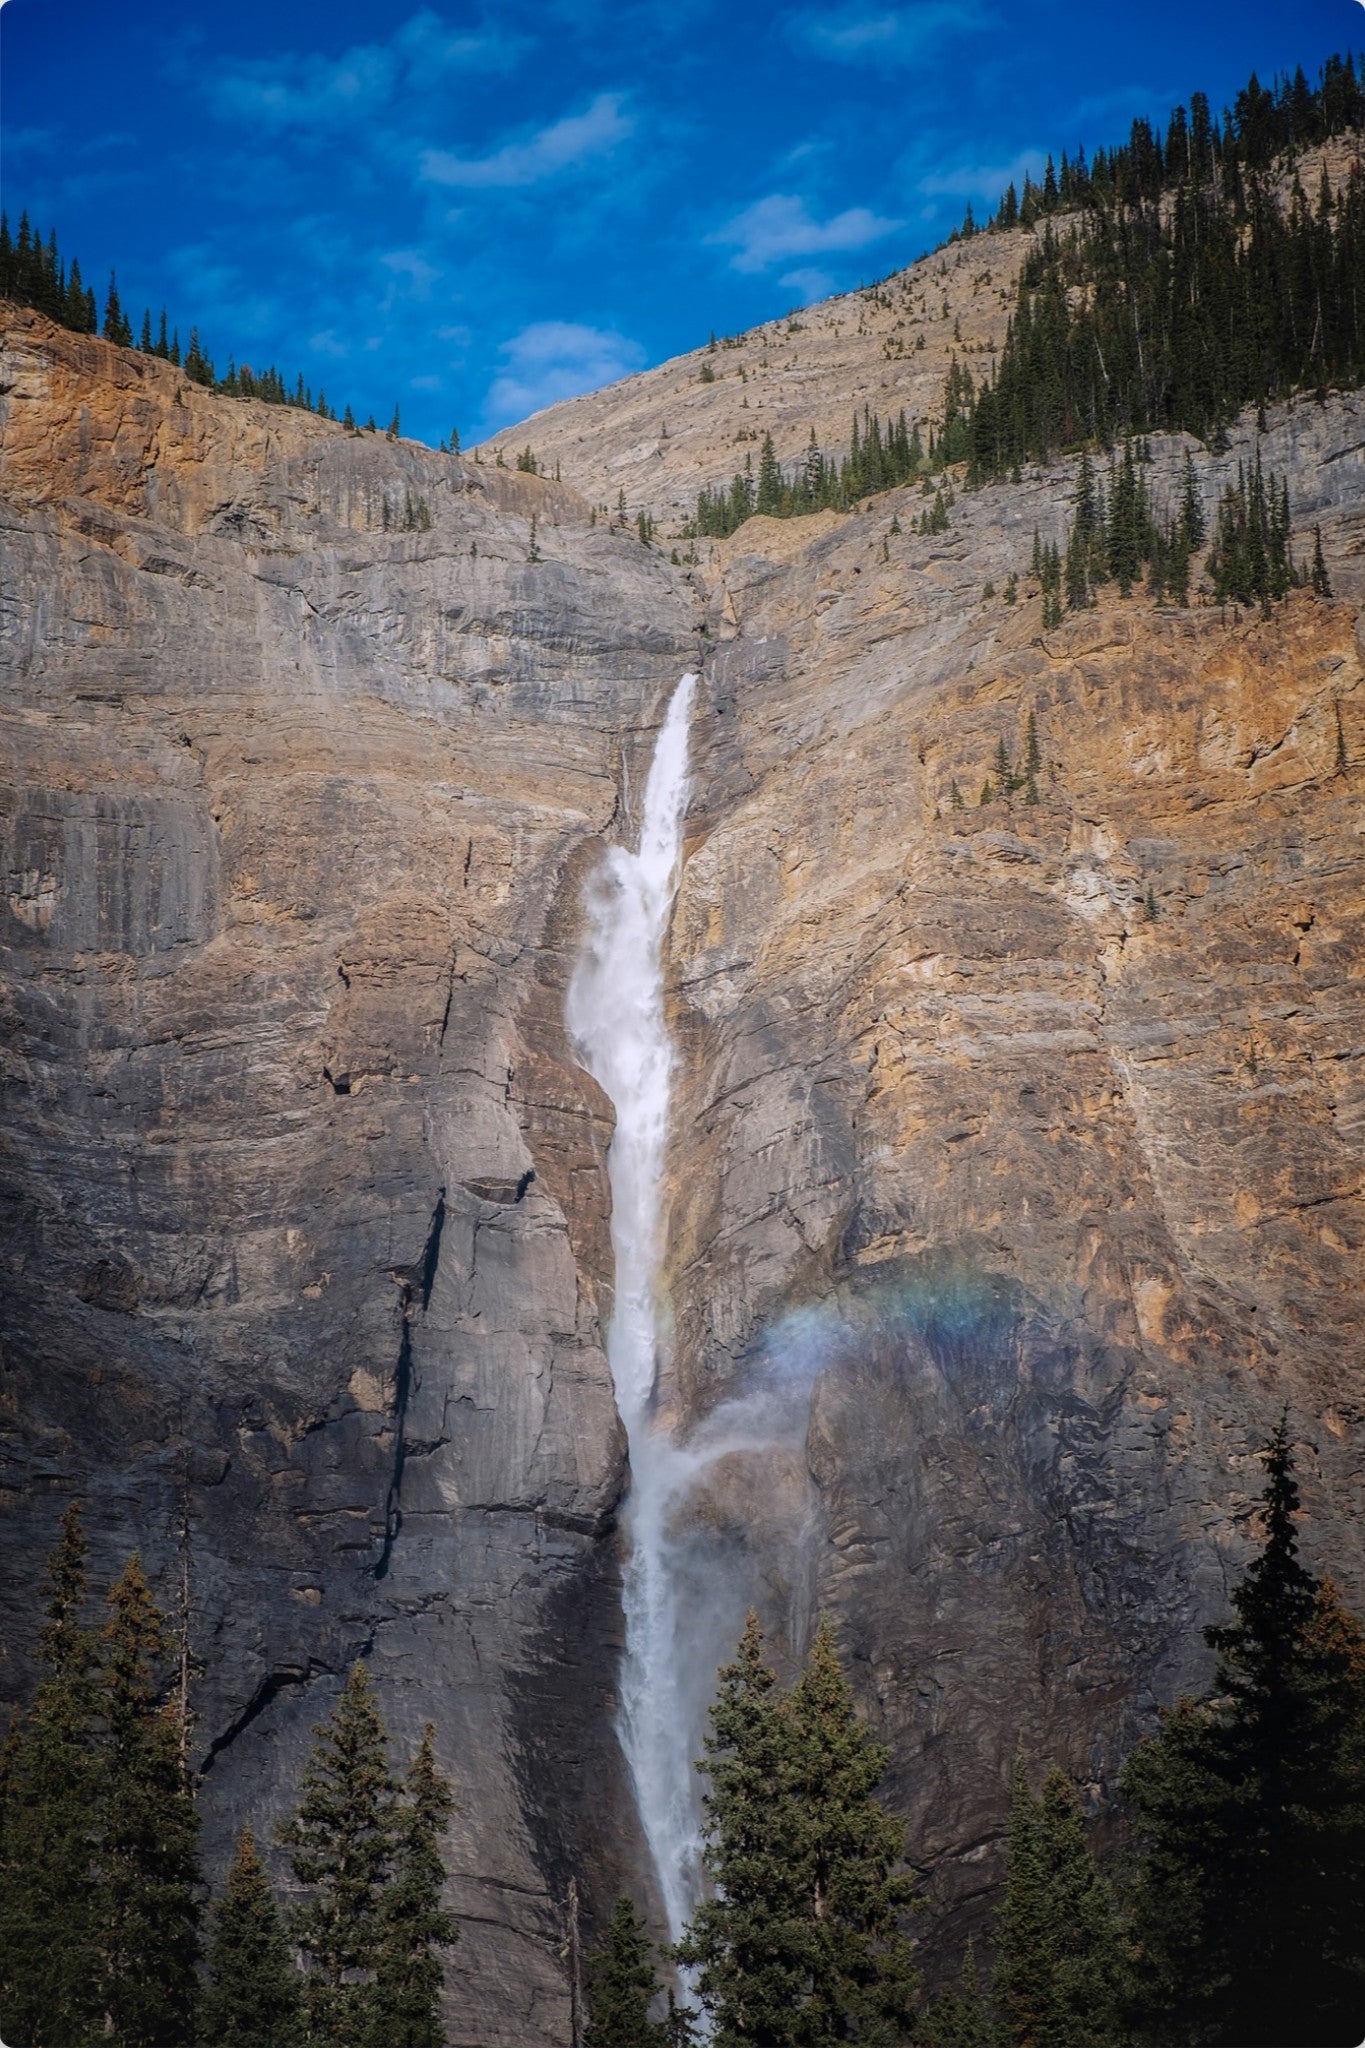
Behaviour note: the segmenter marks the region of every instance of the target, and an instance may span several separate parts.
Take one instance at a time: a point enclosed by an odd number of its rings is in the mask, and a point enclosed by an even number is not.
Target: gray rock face
[[[622,753],[641,747],[691,648],[690,618],[660,566],[634,539],[594,531],[566,492],[256,407],[225,409],[163,369],[18,317],[7,348],[7,657],[4,829],[5,1056],[3,1417],[10,1554],[4,1597],[9,1690],[23,1691],[39,1564],[68,1494],[85,1493],[101,1573],[137,1543],[169,1591],[183,1513],[190,1529],[208,1860],[247,1815],[268,1835],[350,1660],[370,1657],[400,1750],[432,1719],[455,1784],[456,2039],[521,2047],[566,2036],[561,1913],[570,1862],[609,1891],[629,1872],[633,1834],[609,1712],[620,1614],[612,1515],[623,1483],[623,1444],[602,1349],[601,1103],[568,1059],[558,1018],[582,857],[617,809]],[[181,414],[218,469],[211,486],[160,443]],[[104,450],[102,467],[52,448],[66,430]],[[227,454],[212,439],[228,417],[245,444]]]
[[[611,1718],[621,1623],[614,1514],[627,1475],[600,1335],[610,1291],[605,1101],[573,1062],[562,1019],[585,873],[621,815],[678,672],[702,660],[695,785],[669,971],[677,1049],[668,1275],[677,1342],[666,1396],[686,1428],[764,1371],[789,1373],[781,1444],[720,1463],[694,1506],[695,1676],[748,1597],[774,1622],[783,1655],[831,1608],[866,1708],[894,1748],[892,1787],[953,1927],[966,1928],[992,1875],[1015,1740],[1068,1765],[1101,1803],[1134,1730],[1205,1669],[1199,1636],[1249,1547],[1255,1445],[1287,1399],[1300,1437],[1308,1546],[1361,1599],[1360,1127],[1362,410],[1353,398],[1275,416],[1265,460],[1289,472],[1300,546],[1319,518],[1340,603],[1296,597],[1265,621],[1113,600],[1046,633],[1028,583],[1016,608],[982,597],[1067,517],[1068,470],[958,500],[948,535],[915,536],[919,494],[895,493],[850,518],[752,522],[684,575],[552,484],[196,390],[161,365],[10,312],[0,359],[7,584],[0,994],[5,1066],[0,1427],[12,1568],[3,1583],[6,1693],[25,1695],[39,1564],[70,1492],[85,1494],[102,1575],[136,1542],[169,1598],[188,1526],[209,1859],[247,1815],[268,1835],[351,1659],[370,1657],[400,1749],[431,1719],[456,1792],[451,2040],[518,2048],[568,2041],[563,1906],[571,1871],[589,1887],[589,1921],[621,1884],[648,1889]],[[1034,715],[1039,802],[976,799],[1003,743],[1017,763]],[[1154,487],[1173,488],[1184,448],[1154,447]]]

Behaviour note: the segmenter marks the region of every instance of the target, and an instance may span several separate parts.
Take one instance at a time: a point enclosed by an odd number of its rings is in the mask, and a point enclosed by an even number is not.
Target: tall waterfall
[[[692,1686],[680,1637],[681,1593],[669,1553],[669,1512],[695,1466],[692,1454],[675,1444],[654,1403],[661,1353],[662,1186],[673,1062],[664,1009],[662,947],[677,886],[688,767],[688,729],[697,677],[689,673],[678,684],[659,735],[645,788],[637,851],[611,848],[587,887],[588,938],[568,991],[567,1022],[581,1060],[615,1106],[616,1125],[608,1156],[616,1301],[606,1344],[618,1405],[628,1436],[632,1479],[623,1522],[629,1547],[624,1589],[626,1634],[619,1730],[671,1932],[678,1935],[699,1894],[699,1842],[693,1768]]]

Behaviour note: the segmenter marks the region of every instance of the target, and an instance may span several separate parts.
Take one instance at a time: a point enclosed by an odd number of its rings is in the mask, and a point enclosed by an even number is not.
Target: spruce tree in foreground
[[[787,1785],[786,1733],[781,1723],[775,1676],[764,1660],[762,1635],[756,1616],[750,1613],[733,1664],[723,1667],[704,1745],[711,1785],[704,1797],[705,1865],[717,1891],[701,1902],[677,1950],[679,1961],[697,1971],[697,1986],[710,2020],[714,2048],[783,2048],[798,2037],[793,2030],[807,1979],[800,1903],[792,1876],[797,1852],[796,1818]]]
[[[1005,2041],[1023,2048],[1116,2048],[1127,2036],[1122,2020],[1125,2000],[1125,1956],[1111,1897],[1089,1851],[1081,1808],[1068,1778],[1056,1767],[1048,1772],[1040,1796],[1034,1797],[1022,1759],[1016,1766],[1009,1825],[1006,1887],[997,1929],[998,1957],[995,1991]]]
[[[105,2018],[105,2037],[122,2048],[182,2048],[193,2036],[199,1945],[198,1823],[183,1758],[179,1718],[165,1701],[172,1648],[136,1553],[108,1595],[109,1619],[103,1631],[102,1709],[106,1725],[99,1806],[98,1875],[99,1998]]]
[[[1153,2042],[1229,2048],[1354,2048],[1365,2033],[1365,1933],[1360,1904],[1365,1894],[1365,1646],[1357,1625],[1299,1561],[1295,1531],[1298,1497],[1287,1425],[1283,1420],[1266,1445],[1265,1544],[1233,1595],[1233,1622],[1205,1633],[1220,1657],[1212,1690],[1167,1714],[1160,1732],[1129,1757],[1119,1782],[1137,1820],[1143,1854],[1134,1901],[1143,2012]]]
[[[618,1898],[603,1942],[590,1959],[587,1997],[588,2021],[583,2048],[665,2048],[669,2038],[664,2024],[651,2019],[650,2011],[660,1992],[652,1946],[642,1918],[625,1895]]]
[[[39,1654],[44,1671],[28,1714],[14,1731],[0,1760],[0,2037],[36,2048],[90,2048],[103,2034],[103,2015],[97,2001],[96,1906],[93,1859],[99,1786],[96,1747],[96,1642],[81,1616],[87,1593],[85,1541],[78,1504],[73,1501],[63,1518],[60,1540],[49,1561],[50,1589]]]
[[[331,1721],[320,1727],[305,1773],[301,1802],[293,1819],[280,1831],[280,1841],[290,1849],[294,1875],[310,1895],[293,1915],[291,1933],[307,1962],[304,1998],[308,2042],[322,2048],[355,2048],[367,2039],[374,2011],[371,1978],[380,1951],[380,1902],[391,1871],[395,1847],[395,1787],[387,1765],[385,1732],[365,1666],[359,1662],[352,1669]]]
[[[969,1942],[957,1983],[936,1998],[929,2010],[924,2032],[925,2048],[999,2048],[1000,2039],[983,1992],[973,1945]]]
[[[706,1863],[718,1891],[702,1903],[677,1951],[680,1961],[695,1968],[717,2048],[798,2048],[798,2044],[845,2040],[892,2046],[908,2030],[916,1978],[899,1921],[912,1900],[909,1882],[899,1868],[905,1830],[873,1797],[888,1757],[859,1724],[828,1623],[822,1624],[805,1671],[789,1695],[781,1695],[763,1658],[761,1631],[751,1614],[734,1664],[723,1671],[706,1744],[711,1789],[706,1798]]]
[[[216,1910],[208,1957],[209,1983],[203,2002],[201,2036],[205,2048],[300,2048],[303,2040],[299,1980],[291,1956],[281,1916],[249,1826],[239,1836],[224,1895]]]
[[[395,1874],[380,1902],[374,1985],[371,2000],[369,2048],[443,2048],[440,2003],[445,1969],[438,1951],[453,1944],[458,1934],[454,1920],[439,1904],[445,1875],[439,1847],[455,1803],[448,1783],[435,1764],[433,1725],[428,1724],[405,1780],[404,1798],[395,1818]]]

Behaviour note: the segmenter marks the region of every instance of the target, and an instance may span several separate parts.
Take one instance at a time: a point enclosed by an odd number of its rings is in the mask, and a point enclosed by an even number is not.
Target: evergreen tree
[[[395,1817],[395,1875],[381,1898],[368,2048],[444,2048],[439,2008],[445,1972],[439,1951],[452,1945],[458,1936],[455,1921],[440,1905],[445,1873],[440,1851],[441,1840],[455,1804],[450,1786],[435,1764],[434,1728],[428,1723],[405,1780],[404,1795]]]
[[[1088,1849],[1082,1812],[1067,1777],[1055,1767],[1047,1773],[1040,1797],[1034,1796],[1021,1758],[1016,1767],[1010,1815],[1006,1888],[999,1922],[996,1994],[1006,2041],[1018,2048],[1114,2048],[1124,2035],[1120,2020],[1124,1989],[1124,1959],[1112,1899]]]
[[[216,1909],[208,1954],[209,1982],[203,2001],[202,2032],[204,2048],[301,2048],[303,2038],[299,1978],[292,1961],[281,1916],[249,1826],[239,1836],[224,1895]]]
[[[771,433],[765,433],[761,449],[755,510],[761,514],[779,514],[783,508],[783,479],[777,460]]]
[[[306,1769],[300,1806],[279,1837],[290,1850],[294,1875],[310,1896],[293,1914],[291,1934],[309,1963],[304,1998],[310,2048],[351,2048],[366,2038],[373,2010],[371,1976],[378,1958],[381,1934],[381,1902],[395,1852],[395,1787],[387,1765],[385,1731],[364,1664],[353,1666],[331,1721],[315,1730],[316,1741]]]
[[[902,2041],[918,1980],[900,1924],[914,1897],[912,1882],[900,1867],[905,1843],[905,1824],[884,1811],[873,1795],[890,1759],[888,1750],[871,1739],[857,1717],[827,1617],[821,1622],[806,1667],[784,1707],[790,1730],[790,1780],[799,1818],[800,1877],[809,1956],[809,1979],[800,2038],[813,2042],[843,2039],[888,2045]]]
[[[806,1983],[803,1931],[793,1869],[797,1852],[797,1819],[786,1787],[786,1734],[780,1715],[775,1676],[764,1660],[762,1635],[756,1616],[750,1613],[733,1664],[723,1668],[704,1743],[710,1787],[703,1800],[706,1839],[705,1864],[717,1890],[698,1907],[677,1951],[679,1960],[697,1971],[698,1989],[709,2016],[715,2048],[784,2048],[796,2039],[795,2018]]]
[[[102,331],[104,339],[121,346],[132,346],[133,339],[131,326],[122,309],[116,283],[115,275],[111,270],[107,294]]]
[[[98,1795],[96,1639],[81,1617],[87,1594],[85,1542],[78,1503],[72,1502],[63,1519],[59,1542],[50,1559],[47,1619],[39,1647],[44,1672],[28,1713],[13,1733],[0,1764],[0,2036],[38,2048],[90,2048],[103,2034],[103,2013],[97,1998],[97,1895],[93,1873]]]
[[[983,1991],[973,1946],[969,1942],[957,1983],[935,1999],[928,2012],[926,2026],[926,2048],[1000,2048],[1000,2039]]]
[[[649,2011],[660,1994],[651,1945],[642,1916],[638,1916],[630,1900],[623,1895],[617,1900],[605,1937],[590,1960],[587,1998],[588,2021],[583,2048],[667,2048],[668,2040],[664,2025],[651,2019]]]
[[[1143,2011],[1156,2040],[1225,2048],[1303,2048],[1356,2043],[1365,2029],[1365,1936],[1358,1905],[1365,1888],[1365,1657],[1358,1628],[1299,1560],[1294,1524],[1299,1502],[1286,1419],[1265,1445],[1264,1546],[1233,1593],[1233,1620],[1205,1633],[1219,1660],[1211,1692],[1183,1702],[1165,1717],[1159,1734],[1129,1757],[1120,1782],[1137,1820],[1141,1853],[1134,1903]]]
[[[911,1900],[910,1882],[898,1869],[905,1829],[872,1796],[886,1765],[886,1753],[858,1723],[828,1624],[822,1624],[803,1675],[788,1696],[781,1695],[763,1658],[761,1631],[751,1614],[734,1664],[723,1671],[706,1744],[711,1787],[706,1799],[707,1865],[718,1890],[699,1907],[677,1955],[695,1969],[717,2048],[791,2048],[841,2039],[888,2045],[903,2038],[916,1981],[900,1921]]]
[[[172,1649],[136,1553],[108,1595],[109,1618],[102,1634],[101,1704],[106,1725],[98,1813],[98,1980],[107,2038],[122,2048],[181,2048],[192,2037],[199,1941],[198,1824],[184,1762],[178,1717],[166,1701]]]
[[[1311,586],[1315,594],[1322,597],[1328,597],[1332,595],[1329,576],[1323,555],[1320,524],[1314,526],[1314,550],[1311,571]]]

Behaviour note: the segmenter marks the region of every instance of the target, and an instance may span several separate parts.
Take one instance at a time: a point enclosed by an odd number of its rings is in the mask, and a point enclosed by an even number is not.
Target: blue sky
[[[275,362],[384,423],[399,402],[405,430],[435,442],[457,426],[466,444],[546,404],[908,262],[1048,151],[1121,139],[1134,112],[1158,116],[1199,88],[1221,107],[1255,67],[1263,76],[1365,43],[1363,0],[1209,0],[1097,6],[1072,0],[909,0],[784,7],[734,0],[512,0],[481,7],[397,0],[387,9],[341,0],[241,0],[211,6],[144,0],[0,0],[4,199],[13,216],[24,204],[100,282],[113,264],[132,317],[166,304],[184,339],[194,322],[217,361]]]

